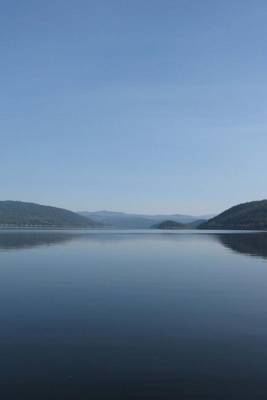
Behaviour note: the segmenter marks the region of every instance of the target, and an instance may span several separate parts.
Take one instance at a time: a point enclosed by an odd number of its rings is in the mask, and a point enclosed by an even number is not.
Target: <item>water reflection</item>
[[[4,250],[21,249],[28,249],[33,247],[44,246],[48,246],[62,243],[67,242],[71,240],[77,239],[82,235],[77,233],[57,232],[27,232],[23,231],[19,232],[9,231],[2,231],[0,234],[0,249]]]
[[[246,233],[242,234],[228,233],[226,234],[220,234],[216,235],[216,237],[222,245],[231,250],[235,252],[251,256],[259,257],[267,259],[267,233]]]
[[[228,232],[200,232],[98,231],[15,231],[0,231],[1,264],[0,269],[0,386],[3,399],[71,400],[76,399],[154,399],[161,400],[172,399],[211,400],[267,399],[266,371],[267,361],[267,269],[257,259],[235,256],[239,253],[267,258],[267,234]],[[19,251],[35,247],[34,251]]]
[[[217,233],[190,232],[186,233],[163,232],[139,231],[55,231],[22,231],[4,230],[0,232],[0,250],[10,250],[29,249],[34,247],[47,246],[52,246],[65,243],[76,240],[87,240],[101,243],[108,242],[122,242],[134,239],[142,241],[147,240],[157,240],[167,242],[180,242],[184,241],[194,243],[200,244],[206,242],[210,242],[211,247],[215,240],[226,248],[238,253],[267,259],[267,233],[233,233],[229,232]]]
[[[51,230],[30,231],[22,230],[2,230],[0,233],[0,250],[28,249],[30,248],[44,246],[49,246],[66,243],[74,240],[95,242],[103,244],[105,242],[125,242],[133,239],[138,241],[151,240],[156,240],[168,242],[173,241],[175,242],[188,241],[195,237],[202,239],[214,240],[213,235],[208,235],[204,234],[198,235],[197,232],[193,233],[190,232],[186,233],[165,232],[146,230],[90,230],[92,231],[85,230],[81,231],[73,230],[61,230],[63,231]]]

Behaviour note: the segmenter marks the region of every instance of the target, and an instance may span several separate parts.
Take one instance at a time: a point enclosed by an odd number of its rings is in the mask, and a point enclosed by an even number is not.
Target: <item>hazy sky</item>
[[[249,0],[74,0],[1,0],[0,5],[0,173],[1,198],[36,202],[80,210],[108,209],[137,212],[173,212],[198,214],[218,212],[235,203],[267,197],[267,0]]]

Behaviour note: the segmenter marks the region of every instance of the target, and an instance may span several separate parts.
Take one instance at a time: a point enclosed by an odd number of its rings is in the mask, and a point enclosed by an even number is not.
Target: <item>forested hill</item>
[[[177,222],[172,220],[165,220],[161,222],[153,225],[150,227],[153,229],[164,229],[168,230],[174,229],[172,230],[183,229],[189,229],[189,230],[193,229],[197,229],[205,220],[196,220],[190,223],[185,223],[187,224]]]
[[[186,225],[181,223],[179,223],[175,221],[170,220],[166,220],[154,225],[153,224],[151,228],[154,229],[164,229],[168,230],[185,229],[186,227]]]
[[[0,226],[23,227],[32,227],[37,226],[43,227],[76,228],[82,228],[97,227],[99,224],[74,212],[59,208],[31,203],[16,201],[0,201]]]
[[[225,211],[219,215],[200,225],[199,228],[202,229],[213,229],[246,230],[267,230],[267,200],[263,200],[259,201],[255,201],[237,205]]]

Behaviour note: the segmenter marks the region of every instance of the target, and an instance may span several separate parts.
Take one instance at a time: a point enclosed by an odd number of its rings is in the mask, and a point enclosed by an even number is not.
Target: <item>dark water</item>
[[[76,400],[121,399],[225,399],[267,399],[267,233],[216,233],[104,232],[37,232],[0,231],[0,398],[5,400],[22,399]]]

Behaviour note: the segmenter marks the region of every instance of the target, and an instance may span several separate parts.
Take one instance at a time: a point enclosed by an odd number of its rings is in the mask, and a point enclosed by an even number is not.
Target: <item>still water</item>
[[[267,399],[267,234],[262,233],[125,231],[0,231],[0,398],[6,400],[18,399],[81,400],[162,399],[166,400],[187,399],[234,399]]]

